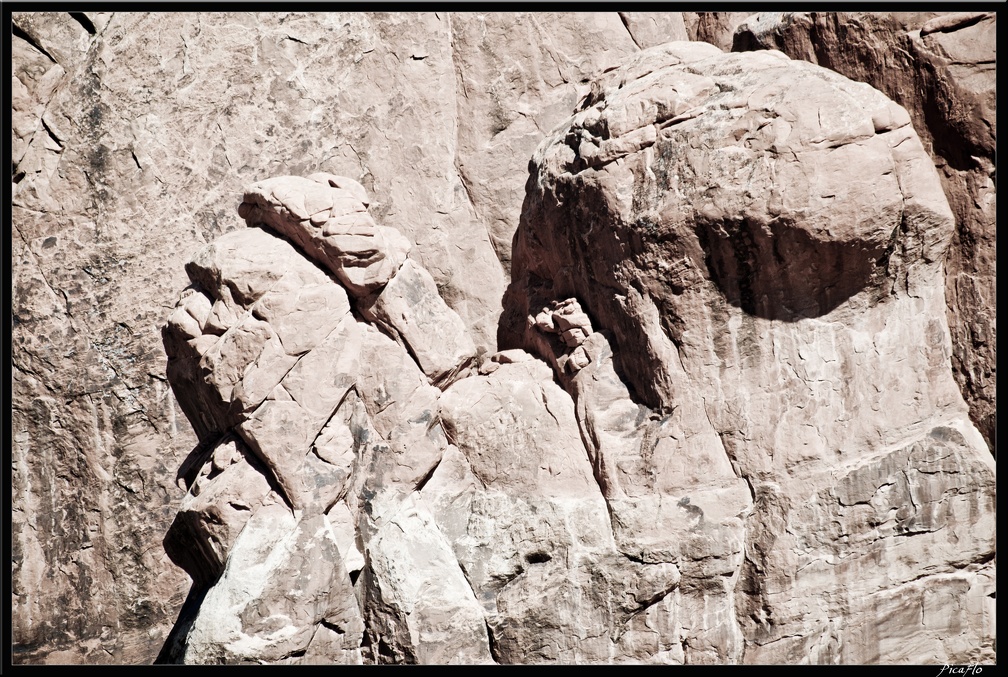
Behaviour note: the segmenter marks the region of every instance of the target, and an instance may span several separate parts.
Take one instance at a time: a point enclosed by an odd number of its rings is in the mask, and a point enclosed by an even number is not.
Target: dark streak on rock
[[[94,36],[97,32],[93,23],[84,12],[68,12],[69,16],[80,24],[88,34]]]
[[[48,51],[43,48],[39,42],[35,40],[32,36],[21,28],[15,23],[12,22],[11,27],[13,36],[23,39],[26,42],[53,62],[53,63],[57,63],[57,61]]]

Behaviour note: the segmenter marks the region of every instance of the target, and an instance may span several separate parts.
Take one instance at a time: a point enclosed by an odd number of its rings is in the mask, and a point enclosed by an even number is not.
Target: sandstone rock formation
[[[189,492],[164,544],[195,585],[160,660],[188,662],[487,663],[793,663],[958,662],[993,659],[995,483],[992,460],[952,377],[941,267],[955,225],[937,175],[903,108],[868,86],[775,52],[728,54],[703,43],[677,42],[651,48],[595,81],[573,116],[544,139],[533,157],[498,343],[506,349],[478,363],[464,327],[398,241],[402,236],[366,217],[368,197],[341,176],[276,177],[247,188],[240,211],[251,226],[208,245],[187,268],[192,283],[165,330],[170,379],[180,402],[193,402],[201,443],[179,473]],[[312,333],[294,350],[264,310]]]
[[[376,237],[370,266],[357,266],[360,277],[346,277],[346,233],[325,234],[331,215],[316,225],[264,196],[283,195],[283,204],[303,205],[348,179],[278,177],[249,187],[241,209],[251,228],[227,234],[197,254],[187,268],[191,281],[164,331],[169,379],[201,441],[178,474],[188,492],[164,542],[167,552],[194,580],[192,597],[162,655],[162,660],[192,662],[522,662],[542,660],[597,662],[617,657],[648,660],[654,653],[628,642],[662,645],[683,661],[678,635],[648,630],[646,610],[678,587],[680,572],[672,562],[631,560],[616,549],[605,506],[580,437],[572,398],[554,382],[550,367],[519,350],[495,356],[472,375],[473,345],[456,314],[444,304],[423,268],[408,258],[387,274],[400,235],[368,222]],[[592,328],[570,302],[557,308],[555,324],[584,343]],[[563,585],[565,602],[555,607],[530,603],[530,594]],[[328,269],[328,276],[279,235],[301,238],[303,251]],[[359,281],[382,277],[383,283],[364,288]],[[621,600],[615,612],[607,612],[610,597]]]
[[[150,662],[157,656],[190,584],[159,544],[181,504],[174,473],[197,441],[165,378],[166,358],[159,329],[187,281],[184,265],[207,243],[243,226],[233,209],[245,186],[269,177],[330,172],[359,181],[374,199],[369,213],[408,238],[445,302],[459,314],[479,352],[493,354],[511,240],[520,213],[528,159],[545,132],[567,116],[593,74],[614,66],[638,49],[617,13],[574,14],[502,13],[139,13],[15,11],[12,16],[12,352],[13,640],[16,662]]]
[[[985,443],[971,422],[949,367],[951,348],[944,310],[943,262],[955,225],[938,177],[903,108],[870,87],[774,52],[727,54],[703,43],[674,43],[643,52],[600,80],[572,118],[543,141],[533,159],[498,343],[527,349],[553,362],[575,399],[583,435],[621,552],[639,560],[673,562],[705,592],[705,625],[724,624],[705,659],[765,663],[958,662],[993,659],[994,469]],[[541,308],[573,296],[598,332],[583,342],[588,365],[551,331]],[[954,598],[961,600],[935,615],[932,605]]]
[[[602,323],[584,296],[571,292],[543,298],[527,310],[544,325],[521,339],[554,370],[496,337],[531,156],[544,136],[592,92],[592,82],[643,49],[686,36],[730,48],[742,13],[201,13],[15,12],[12,18],[12,614],[15,663],[150,663],[159,653],[173,624],[189,628],[188,660],[401,660],[444,661],[453,643],[473,663],[535,645],[542,660],[597,660],[609,643],[613,660],[722,661],[750,655],[750,637],[722,617],[739,585],[700,592],[697,571],[664,562],[624,561],[636,505],[689,530],[700,505],[722,544],[690,547],[727,572],[742,553],[772,551],[765,539],[737,548],[757,524],[773,532],[786,505],[805,505],[785,482],[779,494],[757,493],[750,524],[739,527],[731,511],[753,502],[695,411],[671,438],[658,425],[666,413],[645,401],[623,369],[620,327]],[[993,233],[992,144],[970,129],[994,128],[992,88],[985,45],[993,47],[993,18],[902,13],[814,20],[845,36],[820,63],[876,86],[905,107],[934,158],[958,224],[947,253],[952,359],[975,420],[993,447],[994,359]],[[487,399],[514,418],[551,417],[533,429],[562,444],[578,439],[599,492],[581,507],[588,518],[613,504],[627,517],[609,536],[565,525],[552,497],[511,503],[510,494],[551,495],[568,485],[522,472],[484,486],[465,460],[481,436],[453,391]],[[248,207],[292,216],[292,233],[325,211],[344,231],[330,265],[295,239],[245,227],[235,210],[252,184],[286,175],[338,199],[311,213],[273,208],[287,203],[259,185]],[[344,476],[421,489],[372,501],[375,507],[416,504],[416,511],[363,521],[373,557],[356,549],[353,497],[370,493]],[[308,566],[285,553],[296,545],[343,562],[300,586],[304,596],[282,600],[283,585]],[[949,478],[946,495],[972,496],[985,472],[965,465],[958,474],[909,474],[910,479]],[[965,643],[994,600],[970,594],[962,616],[945,614]],[[610,140],[596,163],[661,142],[644,131]],[[933,617],[969,576],[949,573],[922,604]],[[524,508],[549,511],[550,549],[528,549],[524,533],[542,534]],[[522,601],[536,591],[563,590],[564,607],[542,616]],[[423,342],[451,308],[455,353]],[[404,575],[400,564],[427,552],[440,564],[423,578]],[[540,452],[580,478],[585,467],[564,447]],[[880,598],[880,613],[912,615],[900,588]],[[648,548],[687,562],[675,539],[656,533]],[[488,627],[481,631],[457,570],[462,567]],[[344,572],[370,603],[354,618]],[[329,508],[322,516],[295,519],[288,501]],[[200,290],[172,309],[188,273],[199,276]],[[438,626],[439,613],[452,604],[467,630]],[[219,615],[198,615],[208,580],[220,574],[209,604]],[[930,641],[922,634],[902,649],[922,661]],[[187,395],[180,403],[165,378],[166,349],[173,352],[170,377]],[[696,458],[662,456],[696,438]],[[641,491],[657,441],[657,481]],[[354,468],[388,454],[396,460],[355,475]],[[476,534],[464,542],[454,536],[465,514]],[[716,511],[685,490],[726,498]],[[168,547],[161,542],[175,519],[173,533],[193,536]],[[160,329],[170,315],[179,332],[164,343]],[[503,451],[486,458],[490,468],[512,466]],[[531,387],[542,393],[543,407],[518,396]],[[570,396],[575,430],[557,402]],[[384,372],[361,376],[361,364],[384,364]],[[255,597],[260,610],[226,611]],[[959,516],[949,510],[950,530],[962,536]],[[325,357],[345,346],[348,356],[335,364]],[[414,418],[440,411],[430,429]],[[269,625],[287,616],[294,634]],[[704,616],[706,594],[721,619]],[[597,628],[627,622],[605,639]],[[312,427],[311,453],[297,456]],[[403,529],[414,535],[408,549],[398,540]],[[346,392],[338,412],[324,409]],[[522,630],[535,621],[549,633]],[[921,506],[920,485],[908,494]]]
[[[996,317],[986,309],[996,307],[996,202],[995,169],[996,128],[995,15],[991,12],[935,13],[763,13],[750,18],[736,29],[733,49],[778,49],[792,57],[823,65],[850,78],[873,85],[906,108],[938,169],[942,185],[957,223],[946,260],[945,294],[952,337],[954,373],[970,409],[971,417],[996,454]]]

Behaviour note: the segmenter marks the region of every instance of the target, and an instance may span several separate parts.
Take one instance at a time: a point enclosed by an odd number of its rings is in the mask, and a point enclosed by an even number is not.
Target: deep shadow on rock
[[[750,315],[772,320],[793,321],[826,315],[856,294],[868,290],[877,302],[889,294],[892,283],[887,274],[892,244],[884,248],[856,242],[817,242],[805,231],[782,223],[758,224],[742,219],[733,223],[700,223],[696,226],[698,241],[707,254],[706,263],[712,280],[728,302]],[[898,233],[893,231],[893,245]]]
[[[953,369],[973,418],[996,456],[996,326],[989,314],[996,305],[995,227],[996,223],[996,105],[995,50],[996,14],[971,11],[950,13],[926,12],[771,12],[754,15],[733,29],[725,28],[723,36],[734,30],[732,51],[775,49],[872,85],[906,108],[924,145],[934,158],[944,192],[956,217],[956,229],[947,255],[946,298],[953,349]]]

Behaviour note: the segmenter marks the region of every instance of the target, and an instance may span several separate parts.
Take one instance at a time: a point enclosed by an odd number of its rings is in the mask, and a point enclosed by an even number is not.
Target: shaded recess
[[[886,295],[883,287],[893,243],[883,249],[858,242],[816,241],[807,231],[777,221],[764,226],[744,217],[715,223],[700,219],[696,223],[696,234],[706,254],[706,265],[711,277],[728,302],[751,315],[772,320],[793,321],[825,315],[856,294],[870,287],[876,287],[878,299]],[[898,232],[894,230],[892,238],[894,243]]]

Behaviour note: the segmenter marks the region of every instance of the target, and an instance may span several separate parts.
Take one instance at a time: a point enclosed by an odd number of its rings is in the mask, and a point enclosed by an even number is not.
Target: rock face
[[[850,78],[873,85],[906,108],[937,167],[942,186],[957,223],[946,261],[945,295],[953,348],[953,369],[974,422],[996,454],[996,321],[987,309],[996,307],[996,220],[995,154],[996,142],[995,13],[969,12],[950,14],[926,13],[812,13],[763,13],[750,18],[736,29],[733,50],[777,48],[792,57],[823,65]]]
[[[676,42],[649,49],[595,81],[573,116],[547,136],[533,156],[498,342],[505,349],[477,365],[462,323],[424,279],[423,265],[399,254],[398,235],[365,218],[367,197],[341,177],[274,178],[247,189],[241,211],[251,226],[209,245],[188,267],[193,292],[184,294],[165,331],[170,380],[180,401],[199,401],[201,441],[181,473],[189,492],[164,544],[196,584],[160,660],[185,662],[488,663],[792,663],[960,662],[993,660],[995,468],[948,368],[951,346],[943,306],[942,261],[955,225],[938,177],[904,109],[871,87],[776,52],[728,54],[703,43]],[[331,225],[340,198],[373,240],[365,248]],[[293,326],[320,329],[291,351],[262,308]],[[319,271],[271,232],[286,235],[330,274]]]
[[[607,244],[575,260],[560,234],[542,279],[527,275],[535,247],[514,249],[516,275],[499,344],[498,329],[531,157],[542,139],[588,96],[590,109],[611,84],[600,78],[644,49],[686,36],[730,48],[743,13],[184,14],[15,12],[12,18],[12,601],[14,662],[76,663],[225,662],[747,661],[792,654],[803,660],[965,660],[992,656],[993,578],[989,577],[990,463],[970,456],[977,445],[938,359],[946,330],[931,306],[904,325],[908,297],[940,307],[923,249],[941,251],[948,236],[941,219],[878,245],[889,211],[824,235],[788,223],[760,232],[731,210],[706,216],[702,254],[654,246],[619,269],[606,270]],[[978,426],[994,445],[993,144],[992,16],[922,14],[809,16],[841,37],[818,62],[878,87],[904,107],[933,157],[958,226],[945,255],[953,367]],[[575,146],[596,172],[666,144],[659,108],[704,90],[689,79],[608,117],[615,135],[583,134]],[[684,393],[664,322],[692,317],[701,298],[729,328],[676,352],[691,380]],[[601,297],[626,285],[627,315],[601,316],[598,301],[565,283],[571,266],[596,270]],[[792,464],[794,454],[815,456],[818,435],[845,453],[831,466],[847,483],[824,482],[821,460]],[[708,291],[665,302],[654,280],[693,281],[696,274]],[[888,626],[922,618],[926,629],[895,638],[857,620],[865,614]],[[649,392],[624,361],[672,365]],[[870,301],[893,278],[900,288],[853,325],[854,304]],[[883,583],[863,563],[892,556],[903,564]],[[884,173],[862,200],[896,206]],[[650,352],[628,358],[626,339],[643,329]],[[764,428],[742,421],[781,418],[780,449]],[[868,587],[847,593],[822,561]],[[835,359],[854,377],[838,397]],[[747,329],[773,326],[771,351]],[[871,123],[900,127],[888,106]],[[814,640],[808,629],[827,616],[833,623]],[[842,396],[846,421],[827,426]],[[807,399],[794,399],[797,378],[809,383]],[[789,189],[781,213],[800,212]],[[850,191],[832,196],[855,214]],[[814,341],[801,331],[825,316]],[[779,464],[754,462],[772,448]],[[716,362],[726,385],[711,386]],[[792,577],[793,552],[807,556]],[[963,539],[961,552],[936,539]],[[530,190],[525,217],[539,209]],[[767,254],[785,244],[783,262]]]
[[[197,441],[165,378],[165,354],[160,329],[186,282],[185,265],[202,246],[244,226],[234,210],[245,188],[270,177],[328,172],[360,182],[375,200],[368,208],[374,220],[401,233],[447,305],[457,312],[478,352],[493,354],[512,237],[521,210],[528,159],[545,132],[567,116],[595,73],[615,66],[639,48],[617,13],[553,14],[523,13],[103,13],[15,12],[12,16],[12,355],[13,639],[15,662],[150,662],[157,656],[190,584],[159,544],[183,500],[173,477]],[[269,322],[276,337],[252,333],[242,339],[268,348],[279,360],[293,354],[279,324]],[[431,282],[415,278],[428,298]]]
[[[570,395],[554,382],[551,367],[520,350],[494,355],[473,374],[473,343],[457,315],[441,300],[424,267],[407,258],[388,274],[399,233],[369,222],[376,236],[371,263],[351,279],[344,273],[344,234],[325,235],[327,218],[316,224],[280,205],[303,205],[349,179],[280,177],[251,186],[240,209],[251,227],[227,234],[197,254],[186,268],[193,285],[184,292],[164,331],[170,382],[201,441],[178,474],[188,493],[164,541],[168,554],[194,581],[192,594],[159,660],[189,662],[389,662],[460,663],[639,660],[684,661],[683,641],[708,636],[708,629],[665,618],[680,582],[679,568],[670,559],[630,557],[617,546]],[[602,340],[572,302],[558,306],[552,320],[572,343]],[[544,607],[537,599],[559,585],[562,603]],[[305,257],[280,235],[300,238]],[[683,591],[696,614],[703,600]],[[710,652],[709,660],[731,660],[734,654]],[[384,280],[364,287],[361,280]]]
[[[705,589],[705,627],[722,624],[687,660],[855,663],[992,659],[993,570],[995,517],[993,459],[972,423],[949,367],[951,348],[944,309],[943,260],[955,226],[939,180],[905,110],[872,88],[775,52],[725,54],[703,43],[674,43],[646,51],[601,79],[570,120],[550,134],[534,155],[498,344],[522,347],[550,361],[575,400],[583,438],[611,517],[616,547],[635,560],[670,562],[681,571],[680,587]],[[572,297],[580,306],[567,317],[587,317],[596,331],[580,344],[567,339],[553,303]],[[963,600],[934,615],[929,606],[957,596]]]

